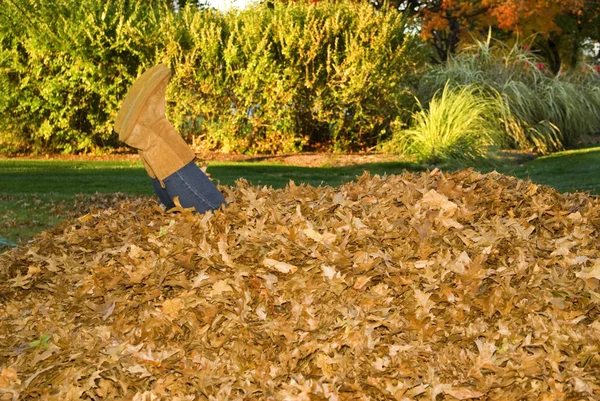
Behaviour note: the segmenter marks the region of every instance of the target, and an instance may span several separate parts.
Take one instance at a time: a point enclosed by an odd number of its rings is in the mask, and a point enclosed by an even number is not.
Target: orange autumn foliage
[[[422,0],[417,7],[411,2],[413,14],[419,17],[421,21],[421,37],[433,43],[441,57],[444,52],[451,53],[456,50],[458,42],[464,43],[469,42],[480,33],[486,33],[489,27],[498,29],[524,37],[535,34],[547,38],[553,35],[562,35],[563,29],[558,22],[562,18],[574,19],[579,26],[597,17],[600,12],[599,6],[591,6],[584,0]]]
[[[482,0],[489,8],[489,13],[497,22],[497,28],[508,30],[524,35],[537,34],[541,34],[545,36],[555,32],[560,32],[560,28],[557,23],[557,17],[568,14],[577,15],[583,15],[584,4],[584,0],[510,0],[506,1],[492,0]]]
[[[561,30],[556,21],[559,16],[567,15],[584,16],[585,0],[448,0],[422,1],[420,13],[422,20],[422,33],[425,38],[431,37],[433,31],[448,29],[450,20],[458,21],[463,28],[474,28],[490,26],[526,35],[535,33],[545,35]]]

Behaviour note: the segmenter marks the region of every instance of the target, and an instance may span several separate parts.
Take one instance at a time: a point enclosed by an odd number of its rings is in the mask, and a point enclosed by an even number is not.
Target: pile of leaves
[[[451,174],[434,172],[383,177],[364,175],[355,182],[336,188],[291,185],[279,191],[242,182],[223,188],[230,206],[202,216],[181,208],[166,213],[151,199],[131,199],[112,208],[97,210],[0,256],[0,401],[9,400],[413,400],[565,400],[598,400],[600,391],[600,201],[584,194],[562,195],[551,189],[493,173],[484,175],[467,170]]]

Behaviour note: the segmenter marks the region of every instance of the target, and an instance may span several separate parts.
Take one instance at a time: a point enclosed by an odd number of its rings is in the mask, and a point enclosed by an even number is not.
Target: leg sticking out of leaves
[[[223,195],[194,162],[195,154],[167,119],[165,113],[166,105],[165,94],[171,71],[163,64],[158,64],[142,74],[132,86],[124,100],[115,122],[115,130],[123,142],[138,150],[142,161],[153,182],[154,189],[161,202],[168,208],[175,206],[173,199],[177,196],[182,207],[193,207],[200,213],[217,209],[226,203]]]

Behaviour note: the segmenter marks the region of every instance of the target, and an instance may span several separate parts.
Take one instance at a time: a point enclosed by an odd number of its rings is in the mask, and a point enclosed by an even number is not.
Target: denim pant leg
[[[165,188],[162,188],[162,187],[159,180],[155,178],[151,179],[154,190],[161,204],[163,204],[168,210],[176,206],[168,194]]]
[[[203,213],[209,210],[214,210],[219,209],[221,205],[226,204],[225,199],[223,195],[197,165],[192,161],[182,168],[169,176],[163,180],[166,191],[171,200],[178,196],[180,204],[185,208],[194,207],[198,213]]]

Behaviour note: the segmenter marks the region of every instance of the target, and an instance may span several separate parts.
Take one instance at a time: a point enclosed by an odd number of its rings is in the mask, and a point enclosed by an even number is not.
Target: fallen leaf
[[[267,258],[263,260],[263,263],[266,267],[275,269],[281,273],[287,274],[288,273],[294,273],[296,272],[298,268],[297,267],[293,265],[288,263],[275,260],[273,259]]]
[[[481,392],[468,389],[469,388],[462,388],[455,388],[445,389],[443,392],[459,400],[463,400],[483,397],[485,394]]]

